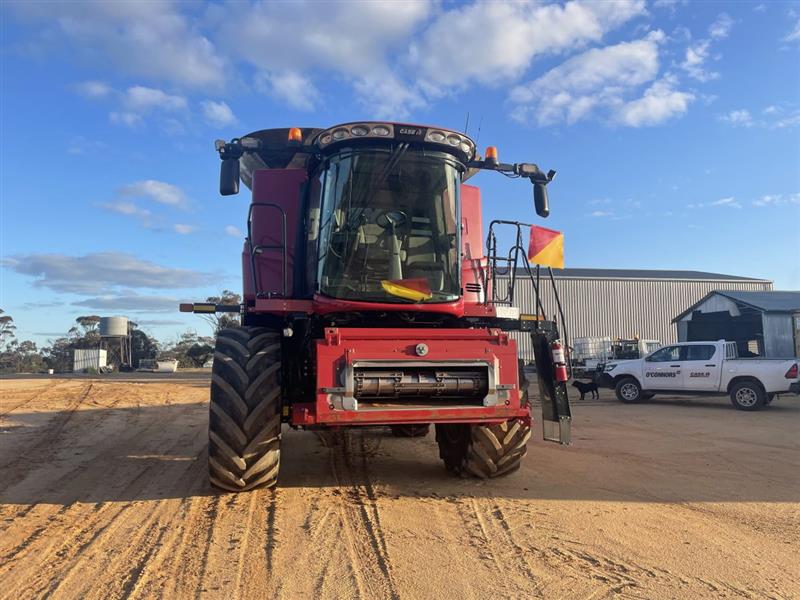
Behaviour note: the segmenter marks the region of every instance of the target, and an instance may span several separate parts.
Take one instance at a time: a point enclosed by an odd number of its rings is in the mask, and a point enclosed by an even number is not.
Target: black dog
[[[572,384],[572,386],[578,389],[580,393],[580,401],[584,400],[585,394],[591,392],[592,396],[591,397],[592,399],[596,398],[599,399],[599,393],[597,384],[593,381],[587,383],[575,380]]]

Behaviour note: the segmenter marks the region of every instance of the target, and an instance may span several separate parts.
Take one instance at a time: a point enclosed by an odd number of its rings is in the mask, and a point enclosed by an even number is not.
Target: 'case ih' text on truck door
[[[675,390],[683,388],[683,372],[681,360],[681,346],[669,346],[656,351],[644,361],[642,387],[649,390],[662,389],[670,389]]]
[[[683,389],[694,390],[706,391],[717,390],[719,383],[722,358],[720,351],[712,344],[685,345],[681,349],[684,356],[680,362],[683,379]]]

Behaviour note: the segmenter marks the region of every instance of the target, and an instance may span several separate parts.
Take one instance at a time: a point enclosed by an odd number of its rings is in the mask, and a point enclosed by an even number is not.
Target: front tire
[[[262,486],[271,487],[277,483],[280,459],[281,416],[281,339],[278,333],[270,329],[258,327],[239,327],[220,330],[217,336],[213,363],[209,419],[209,443],[208,448],[209,478],[212,485],[227,491],[240,492]]]
[[[731,402],[735,408],[745,411],[753,411],[760,410],[767,402],[767,395],[762,386],[757,381],[749,380],[736,383],[732,387],[730,391]]]
[[[509,474],[519,469],[522,459],[527,455],[527,442],[531,436],[531,427],[519,420],[514,419],[494,425],[436,424],[436,437],[441,457],[448,471],[464,476],[473,476],[485,479]]]
[[[615,392],[619,401],[628,404],[639,403],[643,398],[642,390],[638,381],[631,377],[625,377],[618,381],[615,387]]]

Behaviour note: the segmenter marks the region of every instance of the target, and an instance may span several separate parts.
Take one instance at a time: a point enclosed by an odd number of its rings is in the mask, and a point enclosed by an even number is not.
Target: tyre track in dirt
[[[13,412],[17,411],[21,408],[36,400],[40,400],[44,395],[49,394],[55,391],[60,387],[65,385],[74,384],[74,382],[68,381],[61,381],[49,386],[44,385],[31,396],[15,405],[0,412],[0,420]]]
[[[52,461],[46,461],[41,469],[32,471],[27,469],[13,476],[3,472],[3,481],[7,484],[0,493],[0,498],[12,496],[14,487],[31,477],[48,481],[48,489],[59,490],[72,488],[77,490],[68,504],[74,504],[80,497],[82,490],[89,490],[106,479],[107,469],[98,468],[104,464],[107,448],[127,447],[157,426],[157,422],[152,422],[138,429],[134,427],[125,437],[115,437],[114,431],[107,431],[101,426],[110,416],[109,411],[92,411],[90,422],[83,425],[85,429],[89,429],[89,435],[81,436],[94,450],[81,461],[76,463],[55,479],[48,471]],[[23,516],[38,507],[40,503],[34,503],[22,511]],[[109,410],[120,403],[123,398],[117,398],[108,405]],[[0,533],[4,533],[14,525],[15,519],[11,519],[7,527],[3,528]],[[144,475],[147,471],[146,467],[133,476],[134,480]],[[123,488],[117,493],[124,494],[125,490],[130,489],[130,484],[125,484],[123,479]],[[89,477],[84,476],[90,464],[94,468],[89,471]],[[53,513],[43,516],[49,519]],[[29,496],[34,496],[36,492],[31,492]],[[18,466],[27,467],[26,463]],[[52,504],[48,509],[53,510]]]
[[[393,574],[393,567],[386,543],[374,488],[370,478],[367,463],[368,450],[366,447],[364,435],[360,433],[344,433],[345,438],[340,451],[332,453],[332,470],[337,483],[346,489],[345,501],[340,502],[339,508],[348,540],[353,571],[359,575],[368,591],[370,598],[388,598],[398,600],[400,597]],[[353,439],[357,438],[358,450],[354,452]],[[366,578],[362,574],[363,569],[369,571]]]
[[[106,544],[112,547],[125,538],[129,543],[122,552],[112,552],[115,561],[119,561],[119,555],[126,555],[135,544],[134,540],[148,531],[154,520],[162,517],[166,507],[178,506],[181,500],[162,500],[155,504],[146,500],[137,500],[122,502],[104,502],[91,505],[82,503],[70,505],[77,514],[60,511],[62,515],[60,521],[48,523],[48,527],[56,531],[67,529],[70,523],[81,523],[66,539],[54,534],[51,539],[61,541],[60,545],[55,543],[34,549],[36,553],[30,560],[40,564],[33,576],[28,578],[25,588],[34,594],[43,593],[46,597],[57,593],[59,589],[68,589],[75,576],[85,578],[88,570],[98,571],[94,583],[102,581],[105,574],[120,570],[114,568],[117,562],[107,563],[105,558],[98,561],[85,554],[89,551],[92,556],[98,554]],[[132,475],[125,486],[116,493],[120,496],[147,496],[148,489],[169,466],[154,467],[144,464]],[[173,451],[186,444],[186,439],[178,439],[167,451]],[[138,529],[132,535],[122,535],[121,530],[130,529],[135,522]],[[14,557],[17,562],[25,557],[18,552]],[[196,471],[193,464],[189,464],[186,472]],[[145,506],[152,506],[152,510],[142,511]]]
[[[18,465],[24,461],[35,462],[37,453],[45,446],[56,446],[63,428],[68,424],[79,407],[88,397],[93,387],[93,383],[89,382],[85,387],[77,392],[64,410],[59,412],[35,437],[35,441],[29,446],[22,449],[15,449],[15,456],[10,460],[0,465],[0,472]],[[7,483],[10,479],[10,475],[4,473],[4,479]]]

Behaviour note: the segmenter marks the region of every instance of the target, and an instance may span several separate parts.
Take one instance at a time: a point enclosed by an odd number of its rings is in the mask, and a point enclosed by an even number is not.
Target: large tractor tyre
[[[430,424],[412,424],[410,425],[396,425],[390,426],[391,431],[393,436],[398,437],[422,437],[427,435],[430,430]]]
[[[531,436],[531,428],[515,418],[503,423],[492,425],[436,424],[436,436],[440,455],[448,471],[464,476],[470,475],[481,478],[491,478],[511,473],[519,468],[522,459],[527,453],[527,442]]]
[[[615,387],[615,392],[619,401],[628,404],[639,403],[643,398],[643,393],[640,385],[637,380],[631,377],[624,377],[618,381]]]
[[[749,411],[753,411],[760,410],[767,402],[767,395],[760,383],[754,380],[746,380],[735,383],[730,390],[730,398],[733,406],[740,410]]]
[[[261,486],[273,487],[277,481],[280,460],[281,414],[281,336],[271,329],[256,327],[240,327],[221,330],[217,335],[212,372],[209,424],[209,442],[208,451],[210,483],[215,487],[234,492],[245,491]]]

